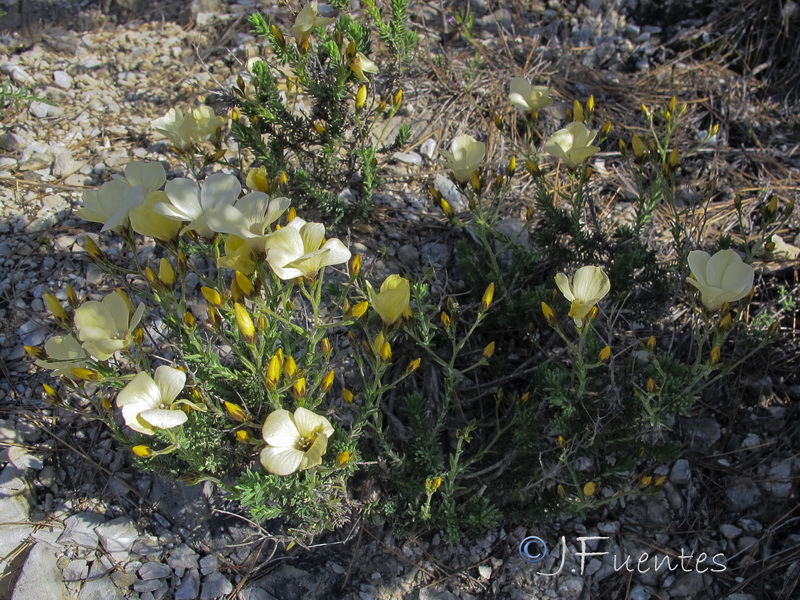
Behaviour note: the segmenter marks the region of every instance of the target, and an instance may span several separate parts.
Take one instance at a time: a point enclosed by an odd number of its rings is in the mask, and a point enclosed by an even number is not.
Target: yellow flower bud
[[[331,352],[331,345],[329,340],[327,337],[322,339],[321,344],[321,349],[323,353],[327,354]]]
[[[421,358],[416,358],[410,362],[406,369],[408,372],[412,372],[416,371],[419,367],[421,363]]]
[[[563,499],[564,498],[566,498],[567,494],[565,489],[563,485],[558,483],[557,488],[557,492],[559,497]]]
[[[595,493],[596,489],[596,485],[595,483],[590,481],[591,482],[586,483],[583,488],[583,494],[588,497],[592,496]]]
[[[148,458],[153,456],[154,452],[148,446],[144,445],[136,445],[131,448],[131,450],[137,457],[144,458]]]
[[[710,355],[710,359],[709,361],[712,366],[717,364],[720,358],[721,350],[720,346],[716,346],[712,348]]]
[[[238,442],[246,443],[251,440],[251,436],[248,431],[243,429],[240,429],[235,432],[235,436]]]
[[[212,306],[208,306],[208,313],[209,323],[214,327],[218,326],[221,322],[221,318],[217,309]]]
[[[640,487],[643,489],[647,487],[651,484],[653,479],[652,476],[647,476],[643,477],[640,482]]]
[[[476,170],[472,172],[470,180],[472,188],[476,194],[480,194],[483,186],[479,171]]]
[[[355,101],[355,109],[357,114],[360,114],[364,107],[366,102],[367,96],[367,86],[363,83],[358,90]]]
[[[637,160],[641,160],[644,156],[645,152],[645,148],[644,144],[638,134],[634,134],[631,141],[631,145],[633,149],[634,155]]]
[[[656,390],[656,383],[654,379],[653,378],[649,378],[646,383],[646,389],[648,393],[653,394]]]
[[[293,378],[297,370],[297,366],[295,361],[292,355],[288,355],[283,366],[285,376],[289,379]]]
[[[516,159],[513,155],[509,160],[508,167],[507,165],[506,173],[508,177],[512,177],[515,174],[516,170]]]
[[[43,384],[42,386],[48,398],[52,403],[56,404],[61,403],[61,398],[57,391],[51,386],[47,384]]]
[[[559,435],[557,439],[557,444],[561,449],[565,448],[566,442],[564,437],[560,435]]]
[[[354,396],[353,392],[346,388],[342,388],[342,399],[347,403],[352,403],[354,400]]]
[[[322,121],[318,119],[312,122],[314,128],[319,135],[323,135],[326,133],[327,129],[323,121]]]
[[[729,312],[720,320],[719,327],[720,330],[724,330],[726,329],[731,325],[732,319],[731,313]]]
[[[383,343],[380,350],[380,357],[384,362],[388,362],[392,356],[392,350],[390,345],[388,341]]]
[[[610,120],[606,120],[601,127],[598,134],[600,140],[602,140],[608,136],[612,128],[612,124]]]
[[[176,274],[170,262],[164,258],[160,258],[158,278],[167,288],[172,288],[176,279]]]
[[[589,114],[593,113],[595,108],[595,99],[593,95],[590,95],[587,101],[586,105],[586,109]]]
[[[438,476],[437,477],[431,478],[426,479],[426,488],[429,493],[433,493],[437,491],[440,487],[442,485],[443,481],[442,477]]]
[[[76,378],[91,381],[98,379],[99,375],[97,371],[90,369],[82,367],[73,367],[70,371]]]
[[[254,324],[246,308],[240,303],[236,302],[234,305],[235,318],[240,331],[247,342],[251,344],[255,342],[256,336],[256,332]]]
[[[282,47],[285,47],[285,39],[282,33],[276,25],[272,24],[270,26],[270,32],[274,37],[277,44]]]
[[[599,310],[595,304],[590,310],[587,314],[585,318],[587,319],[585,320],[593,320],[597,315],[599,311]]]
[[[145,277],[151,287],[155,287],[157,279],[155,273],[149,266],[145,268]]]
[[[554,313],[551,307],[547,303],[543,302],[541,304],[541,308],[548,325],[552,326],[556,326],[556,318]]]
[[[492,341],[485,347],[482,354],[484,358],[489,359],[492,357],[495,351],[495,343],[496,342]]]
[[[195,325],[196,321],[195,317],[191,311],[186,311],[186,312],[183,319],[185,324],[189,327],[193,327]]]
[[[347,465],[351,461],[352,455],[349,451],[344,451],[340,453],[336,456],[335,463],[338,468],[341,468]]]
[[[281,369],[281,362],[277,353],[272,356],[269,362],[267,370],[267,383],[270,388],[274,388],[280,377]]]
[[[133,341],[136,346],[141,346],[144,341],[144,332],[143,328],[137,328],[133,334]]]
[[[573,103],[572,115],[572,121],[581,122],[585,121],[584,111],[582,106],[580,102],[576,99]]]
[[[369,304],[367,301],[363,301],[351,307],[350,312],[349,310],[350,317],[355,318],[359,318],[364,315],[367,311]]]
[[[306,379],[301,377],[294,383],[292,387],[292,391],[296,398],[301,398],[305,395],[306,391]]]
[[[288,175],[285,171],[281,171],[278,176],[278,182],[280,186],[285,187],[288,183]],[[292,207],[288,212],[289,215],[293,215],[292,218],[297,215],[295,210],[294,212]],[[291,220],[292,219],[287,219],[287,222]]]
[[[355,254],[350,262],[350,277],[355,278],[360,272],[362,265],[362,258],[360,254]]]
[[[495,285],[492,281],[487,287],[482,297],[481,305],[479,310],[487,311],[492,303],[495,290]]]
[[[251,297],[254,291],[254,287],[247,276],[237,270],[235,272],[234,279],[243,295],[247,297]]]
[[[502,117],[499,113],[495,112],[493,114],[493,121],[496,127],[501,131],[504,129],[504,122]]]
[[[454,212],[447,200],[442,197],[440,200],[440,206],[446,217],[450,219],[454,217]]]
[[[660,475],[655,481],[655,486],[658,487],[663,486],[666,481],[668,476],[664,475]]]
[[[680,156],[678,149],[674,148],[670,153],[668,159],[668,163],[671,170],[675,170],[679,164]]]
[[[449,328],[451,324],[451,320],[449,315],[448,314],[448,313],[443,311],[441,314],[440,319],[442,324],[445,329]]]
[[[607,345],[599,352],[598,357],[599,362],[605,362],[610,359],[611,353],[611,347]]]
[[[324,376],[321,382],[320,388],[322,392],[326,392],[330,390],[334,382],[335,378],[335,373],[332,369]]]
[[[47,307],[54,319],[58,321],[65,322],[68,320],[68,315],[58,299],[51,294],[47,293],[44,296],[44,300]]]
[[[67,284],[66,289],[67,298],[68,302],[72,308],[76,308],[79,304],[79,300],[75,291],[71,284]]]
[[[245,409],[238,405],[225,400],[224,406],[229,416],[234,420],[240,422],[245,422],[249,420],[249,416],[245,410]]]
[[[646,343],[646,347],[647,351],[652,352],[655,350],[656,346],[656,339],[655,337],[651,335],[648,339]]]
[[[201,293],[204,297],[213,307],[217,307],[221,306],[222,302],[222,297],[218,291],[214,289],[209,287],[203,286],[201,289]]]
[[[24,345],[23,347],[26,353],[30,356],[35,359],[41,360],[46,358],[46,354],[44,350],[40,347]]]
[[[393,98],[392,105],[393,110],[397,111],[400,107],[402,103],[403,97],[403,93],[402,89],[398,89]]]

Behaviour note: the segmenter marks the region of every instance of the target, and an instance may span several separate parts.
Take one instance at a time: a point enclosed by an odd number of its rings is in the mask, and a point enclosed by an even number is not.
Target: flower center
[[[306,452],[313,446],[316,436],[301,436],[297,444],[297,449]]]

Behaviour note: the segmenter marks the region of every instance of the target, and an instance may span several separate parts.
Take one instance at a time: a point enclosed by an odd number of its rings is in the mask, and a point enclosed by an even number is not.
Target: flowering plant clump
[[[375,271],[335,226],[345,216],[367,217],[372,193],[380,186],[377,155],[403,142],[383,140],[384,129],[402,107],[403,95],[389,75],[401,71],[413,46],[403,1],[393,2],[389,21],[370,0],[364,5],[395,65],[383,68],[367,27],[315,1],[299,10],[287,35],[261,15],[250,22],[275,55],[251,61],[237,83],[229,133],[243,153],[226,161],[226,119],[202,107],[186,113],[173,109],[153,127],[169,138],[185,170],[167,172],[161,163],[134,161],[97,190],[87,191],[78,212],[101,236],[84,236],[86,256],[106,278],[83,299],[67,286],[65,304],[49,293],[43,298],[60,332],[28,352],[63,385],[44,387],[50,406],[103,422],[136,465],[188,483],[211,481],[274,541],[306,543],[320,532],[378,515],[401,531],[442,530],[450,540],[492,526],[508,515],[524,519],[534,507],[579,512],[633,493],[647,493],[665,483],[663,476],[637,474],[657,468],[651,458],[675,452],[669,438],[677,414],[688,412],[704,392],[768,344],[775,330],[752,343],[747,309],[755,293],[752,257],[773,249],[777,208],[771,200],[763,208],[761,240],[722,238],[713,255],[689,248],[706,246],[693,227],[693,210],[674,201],[681,157],[670,143],[681,113],[675,101],[657,115],[645,110],[650,137],[618,141],[622,165],[639,188],[625,223],[610,214],[590,158],[608,146],[612,123],[595,124],[595,99],[574,103],[559,125],[536,113],[552,104],[554,91],[514,78],[503,111],[526,111],[525,128],[507,128],[500,114],[494,121],[504,139],[491,147],[513,148],[518,156],[487,157],[487,145],[466,132],[453,138],[440,166],[455,182],[450,191],[465,200],[458,214],[434,185],[429,189],[453,231],[459,276]],[[682,305],[687,343],[675,352],[656,328],[676,302]],[[667,247],[652,248],[654,217],[659,205],[672,222]],[[354,206],[343,204],[339,192],[344,181],[362,195]],[[111,235],[125,244],[121,253],[102,250]],[[487,132],[472,131],[480,139],[497,140]],[[375,491],[365,492],[364,481],[376,481]],[[508,208],[511,198],[528,204]]]

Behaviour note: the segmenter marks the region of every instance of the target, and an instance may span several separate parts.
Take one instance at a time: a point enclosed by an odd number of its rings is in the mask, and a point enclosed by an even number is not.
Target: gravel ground
[[[16,600],[67,599],[193,599],[288,600],[304,598],[385,599],[566,598],[724,598],[731,600],[796,597],[800,568],[800,533],[797,497],[800,468],[797,404],[800,388],[765,378],[743,383],[746,401],[734,414],[702,413],[676,422],[676,436],[688,446],[685,457],[654,472],[668,479],[659,492],[618,500],[581,519],[552,519],[537,528],[507,527],[457,545],[447,544],[437,532],[400,540],[379,523],[358,523],[323,538],[311,551],[275,547],[255,526],[226,513],[231,507],[207,485],[188,487],[138,473],[102,429],[64,415],[44,416],[41,383],[47,380],[26,359],[22,345],[40,345],[51,332],[42,298],[49,291],[64,300],[67,282],[83,296],[103,286],[103,275],[72,255],[83,247],[86,224],[72,215],[84,189],[93,189],[133,159],[172,162],[165,143],[153,139],[149,123],[176,103],[184,107],[198,104],[215,88],[233,83],[246,58],[257,55],[259,46],[242,22],[255,3],[217,4],[221,10],[208,13],[211,3],[170,4],[161,18],[115,25],[100,12],[80,16],[88,31],[43,30],[32,45],[6,35],[0,70],[54,104],[34,102],[28,110],[6,111],[0,142],[0,395],[0,464],[0,597]],[[581,47],[584,67],[605,69],[610,80],[622,69],[645,72],[664,62],[662,27],[624,16],[625,4],[595,0],[568,8],[542,4],[541,19],[521,32],[509,9],[475,0],[476,34],[481,40],[501,31],[550,39],[548,49]],[[371,226],[351,246],[370,257],[369,266],[379,274],[400,266],[410,272],[448,263],[452,251],[428,196],[413,178],[426,181],[435,174],[436,140],[432,139],[395,157],[394,172],[403,184],[377,198],[378,210],[393,219]],[[550,555],[538,564],[524,561],[517,546],[532,535],[548,541]],[[417,16],[436,24],[438,12],[423,6]],[[434,184],[448,195],[448,179],[437,177]],[[414,91],[406,117],[424,120],[413,108]],[[778,397],[777,384],[790,395]]]

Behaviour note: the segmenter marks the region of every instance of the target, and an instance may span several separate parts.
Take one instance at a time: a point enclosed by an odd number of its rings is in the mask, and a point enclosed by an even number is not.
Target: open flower
[[[216,116],[212,108],[208,106],[202,106],[185,113],[178,109],[172,108],[161,118],[152,121],[152,127],[158,132],[168,138],[173,145],[180,150],[187,150],[195,143],[205,141],[215,136],[221,127],[226,123],[226,119]]]
[[[49,338],[45,344],[45,351],[49,360],[37,360],[35,364],[40,367],[53,370],[53,377],[65,376],[73,379],[72,368],[81,367],[85,366],[89,358],[85,350],[82,348],[80,342],[74,337],[70,335],[67,336],[53,336]]]
[[[359,51],[353,58],[350,63],[350,68],[359,80],[363,82],[368,82],[368,79],[364,73],[377,74],[379,69],[375,63]]]
[[[567,127],[556,132],[548,139],[544,146],[545,151],[564,162],[571,168],[575,168],[584,162],[591,156],[600,150],[599,147],[591,145],[597,134],[596,130],[590,131],[582,122],[572,122]]]
[[[88,221],[103,223],[102,231],[114,229],[125,224],[131,211],[140,206],[145,202],[146,197],[160,188],[166,182],[166,173],[160,162],[133,161],[126,166],[124,176],[114,175],[111,181],[104,184],[97,190],[86,191],[83,196],[83,206],[76,211],[76,215]]]
[[[450,147],[450,151],[441,151],[446,159],[445,165],[453,174],[455,178],[460,184],[469,181],[473,173],[480,165],[484,159],[486,152],[484,143],[476,141],[472,136],[465,134],[456,137],[451,142]]]
[[[515,107],[528,113],[532,113],[541,109],[552,105],[553,101],[550,88],[545,86],[533,86],[524,78],[515,77],[510,79],[510,85],[509,102]]]
[[[168,198],[163,191],[154,191],[146,195],[142,204],[136,206],[130,211],[129,216],[131,227],[136,233],[163,241],[171,241],[177,238],[181,228],[180,222],[171,219],[160,214],[154,210],[155,206],[160,203],[168,202]]]
[[[163,202],[155,205],[153,210],[166,217],[178,221],[186,221],[190,222],[182,231],[193,230],[203,237],[210,238],[214,232],[207,226],[207,217],[211,211],[222,206],[231,205],[238,197],[241,190],[241,186],[237,178],[233,175],[221,173],[214,173],[203,182],[202,187],[192,180],[185,178],[179,178],[172,180],[166,184],[165,189],[168,202]]]
[[[569,314],[577,327],[582,327],[583,320],[590,311],[610,290],[610,282],[608,276],[601,268],[593,266],[585,266],[578,269],[571,283],[564,273],[557,274],[555,278],[556,284],[567,300],[571,302]]]
[[[410,299],[410,284],[408,280],[396,274],[393,274],[386,278],[381,286],[379,293],[374,293],[369,285],[372,306],[387,326],[392,325],[402,317],[406,317],[411,316]]]
[[[733,249],[726,249],[716,253],[713,257],[704,251],[691,251],[688,256],[688,262],[692,276],[686,281],[701,291],[701,302],[710,311],[718,311],[725,302],[732,302],[740,299],[747,295],[753,286],[754,276],[754,268],[750,265],[744,263],[739,255]]]
[[[75,310],[74,321],[83,349],[98,360],[106,360],[118,351],[125,349],[131,345],[133,332],[141,319],[145,308],[144,304],[140,304],[131,318],[128,304],[121,294],[116,291],[104,297],[102,301],[87,301]]]
[[[335,238],[324,241],[325,235],[324,225],[320,223],[308,223],[300,218],[295,218],[289,224],[270,235],[266,240],[267,262],[279,278],[286,280],[298,277],[314,278],[323,267],[343,263],[350,259],[351,253],[341,241]]]
[[[218,259],[217,263],[219,268],[226,268],[236,270],[248,276],[254,273],[255,269],[255,265],[250,247],[246,241],[234,235],[230,235],[225,238],[224,247],[225,254]]]
[[[291,33],[296,39],[299,46],[305,43],[313,30],[318,27],[323,27],[335,21],[335,18],[330,18],[320,17],[318,13],[319,6],[316,0],[308,5],[299,12],[291,29]]]
[[[335,432],[328,419],[301,407],[292,414],[288,410],[280,409],[273,412],[266,419],[262,429],[262,435],[268,446],[261,451],[260,458],[262,465],[270,472],[277,475],[288,475],[299,470],[304,470],[319,465],[326,450],[329,437]]]
[[[156,369],[154,378],[144,372],[140,372],[120,392],[117,398],[117,404],[120,408],[126,425],[135,431],[147,435],[153,435],[157,429],[168,429],[181,425],[187,421],[187,414],[179,407],[186,401],[174,402],[185,386],[186,374],[180,370],[165,366],[161,366]]]
[[[266,240],[265,233],[270,226],[287,210],[291,201],[286,197],[270,198],[267,194],[260,192],[252,192],[237,200],[233,205],[227,204],[219,206],[207,214],[207,225],[213,231],[234,235],[246,242],[251,250],[259,251],[263,254]]]

